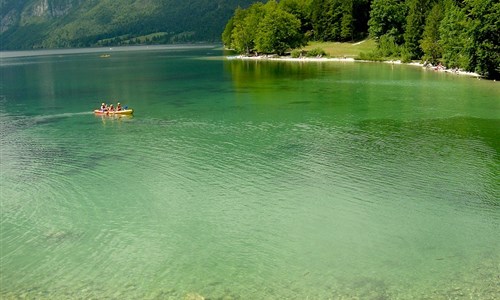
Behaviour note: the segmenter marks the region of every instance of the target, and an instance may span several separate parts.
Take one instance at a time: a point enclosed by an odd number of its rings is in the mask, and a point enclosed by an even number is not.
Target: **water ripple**
[[[12,197],[2,202],[2,244],[11,245],[3,250],[4,265],[13,269],[32,246],[40,249],[18,270],[32,273],[24,278],[17,274],[18,290],[24,290],[23,282],[38,282],[39,286],[49,286],[52,292],[63,293],[63,282],[86,291],[79,294],[105,296],[110,288],[91,279],[97,270],[111,282],[125,286],[129,281],[115,269],[125,269],[133,278],[143,278],[181,288],[164,291],[170,295],[185,295],[184,288],[193,273],[205,279],[208,294],[217,294],[228,282],[216,274],[228,274],[233,278],[244,278],[243,269],[251,273],[255,291],[286,264],[289,271],[286,280],[268,285],[281,290],[286,286],[295,286],[301,281],[325,285],[335,282],[346,289],[352,283],[357,290],[374,288],[384,290],[384,283],[353,275],[381,271],[392,283],[401,274],[398,270],[417,265],[422,261],[442,259],[439,251],[449,243],[460,245],[468,243],[447,234],[458,226],[465,236],[473,237],[475,233],[466,226],[488,230],[491,226],[474,216],[480,210],[494,222],[498,222],[498,212],[492,206],[495,202],[494,168],[490,167],[497,154],[480,140],[447,134],[434,127],[424,126],[415,131],[415,124],[392,123],[381,120],[350,127],[328,125],[315,121],[292,124],[276,122],[204,122],[187,119],[170,120],[144,119],[126,123],[107,123],[104,131],[74,136],[47,123],[38,123],[42,128],[27,128],[8,133],[2,141],[3,190]],[[325,282],[325,270],[351,270],[343,274],[331,271],[329,283]],[[129,286],[130,295],[143,296],[139,286]],[[450,257],[460,257],[456,250],[450,250]],[[106,141],[111,133],[121,137]],[[463,178],[470,171],[475,178]],[[352,277],[346,284],[341,278]]]

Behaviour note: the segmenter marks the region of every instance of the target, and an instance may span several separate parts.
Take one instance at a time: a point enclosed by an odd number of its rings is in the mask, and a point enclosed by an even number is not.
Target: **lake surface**
[[[45,299],[344,299],[493,299],[500,294],[500,85],[495,82],[430,71],[411,66],[376,63],[242,61],[224,59],[222,50],[209,46],[192,47],[154,47],[20,53],[2,53],[0,109],[0,226],[0,299],[23,297]],[[136,110],[132,118],[95,117],[90,111],[105,101],[118,101]]]

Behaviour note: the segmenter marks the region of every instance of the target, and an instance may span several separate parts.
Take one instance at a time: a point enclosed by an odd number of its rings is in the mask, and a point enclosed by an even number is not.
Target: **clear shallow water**
[[[32,297],[51,298],[181,299],[200,295],[207,298],[275,299],[280,298],[302,299],[355,298],[371,299],[458,298],[492,299],[500,293],[499,127],[500,91],[498,83],[424,71],[415,67],[362,63],[295,63],[226,61],[219,49],[205,48],[156,48],[151,51],[117,51],[105,60],[96,52],[2,58],[2,95],[0,101],[1,166],[0,295],[4,298]],[[108,99],[117,99],[136,110],[133,118],[99,118],[88,112]]]

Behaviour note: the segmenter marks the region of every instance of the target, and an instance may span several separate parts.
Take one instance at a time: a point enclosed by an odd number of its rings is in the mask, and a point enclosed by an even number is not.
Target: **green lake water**
[[[103,49],[1,53],[0,134],[0,299],[46,299],[234,299],[495,299],[500,293],[500,85],[496,82],[430,71],[413,66],[351,62],[292,62],[227,60],[220,49],[209,46],[189,47],[110,48],[111,58],[100,58]],[[136,110],[133,117],[113,118],[95,116],[90,112],[104,101],[118,101]]]

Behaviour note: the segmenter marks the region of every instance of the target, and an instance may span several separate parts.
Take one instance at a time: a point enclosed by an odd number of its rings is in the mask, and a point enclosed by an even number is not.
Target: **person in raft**
[[[101,112],[103,112],[107,110],[107,105],[104,103],[102,103],[100,108]]]
[[[108,109],[108,111],[114,111],[113,103],[112,105],[111,103]]]
[[[119,101],[117,104],[116,110],[119,111],[123,110],[122,109],[122,107]]]

